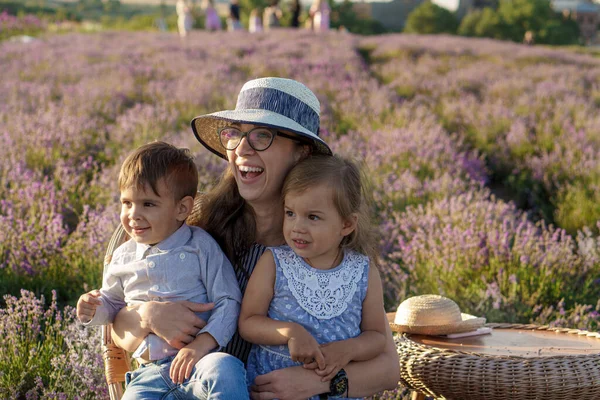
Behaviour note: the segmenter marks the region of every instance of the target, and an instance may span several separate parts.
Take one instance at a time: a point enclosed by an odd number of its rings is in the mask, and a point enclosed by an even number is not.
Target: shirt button
[[[155,285],[151,287],[152,292],[153,291],[157,291],[158,289],[158,287],[159,286]]]
[[[155,263],[152,261],[151,260],[148,264],[149,268],[153,268],[155,267]]]
[[[186,256],[185,253],[180,253],[179,257],[180,257],[181,260],[185,259]]]

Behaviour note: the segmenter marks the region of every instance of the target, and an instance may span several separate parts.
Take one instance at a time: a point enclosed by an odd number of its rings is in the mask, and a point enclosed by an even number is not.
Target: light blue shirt
[[[232,266],[214,239],[201,228],[184,225],[165,240],[153,246],[140,244],[131,239],[116,249],[104,277],[101,292],[102,305],[97,308],[90,325],[100,325],[111,323],[120,309],[127,305],[132,305],[150,301],[190,301],[198,303],[214,302],[215,306],[212,311],[196,314],[208,323],[198,334],[207,332],[215,339],[220,347],[225,347],[236,331],[241,301],[240,289]],[[149,334],[132,356],[139,357],[148,349],[149,360],[156,360],[176,354],[178,350],[154,334]]]

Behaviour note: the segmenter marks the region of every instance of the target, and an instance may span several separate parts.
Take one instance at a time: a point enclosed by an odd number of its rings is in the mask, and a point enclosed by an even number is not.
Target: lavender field
[[[0,42],[0,293],[6,294],[0,310],[0,398],[45,399],[107,399],[99,350],[99,333],[75,323],[72,306],[82,292],[100,286],[104,248],[118,222],[117,171],[125,155],[136,146],[158,138],[190,149],[196,158],[203,191],[209,188],[226,165],[194,140],[188,123],[195,115],[234,107],[237,93],[246,80],[263,76],[281,76],[300,80],[316,92],[322,104],[322,133],[336,152],[365,159],[372,179],[377,211],[373,221],[380,226],[386,306],[390,312],[407,296],[436,292],[456,300],[465,312],[485,316],[492,322],[530,322],[596,330],[600,320],[600,59],[581,51],[526,46],[498,41],[440,36],[387,35],[368,38],[333,32],[323,35],[283,30],[265,36],[194,32],[185,43],[168,33],[113,33],[55,35],[30,43]],[[402,396],[394,392],[383,397],[391,399]]]

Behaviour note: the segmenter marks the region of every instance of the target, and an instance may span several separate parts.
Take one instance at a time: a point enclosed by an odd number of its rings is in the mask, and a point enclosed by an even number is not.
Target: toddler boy
[[[119,183],[121,206],[121,224],[131,239],[116,249],[103,280],[102,289],[89,292],[81,296],[77,304],[77,315],[81,322],[91,325],[111,324],[119,310],[127,305],[150,301],[190,301],[198,303],[214,303],[213,310],[197,315],[207,322],[192,342],[180,350],[170,346],[164,340],[153,334],[148,335],[133,355],[140,361],[141,367],[128,377],[126,397],[136,398],[147,391],[155,393],[163,384],[165,392],[173,390],[172,384],[187,384],[197,362],[207,354],[227,344],[235,332],[240,308],[241,294],[232,266],[214,239],[201,228],[186,225],[185,221],[193,208],[198,182],[198,172],[189,151],[163,142],[154,142],[140,147],[127,157],[120,170]],[[167,371],[172,383],[165,383],[163,374]],[[192,387],[183,392],[195,392]]]

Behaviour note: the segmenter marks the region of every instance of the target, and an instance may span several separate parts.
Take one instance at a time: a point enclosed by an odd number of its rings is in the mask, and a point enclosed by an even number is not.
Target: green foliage
[[[50,21],[60,21],[65,20],[80,21],[84,19],[94,21],[106,20],[111,21],[111,25],[127,25],[127,29],[133,29],[129,27],[128,20],[137,16],[146,15],[153,15],[155,19],[161,16],[168,16],[176,14],[172,4],[168,6],[166,0],[160,5],[132,4],[123,3],[119,0],[80,0],[73,2],[53,2],[41,0],[0,0],[0,12],[6,10],[10,15],[28,14],[32,14]],[[140,25],[140,20],[133,22],[131,26]],[[123,22],[118,22],[119,18],[123,19]]]
[[[463,18],[458,29],[458,35],[477,37],[486,37],[498,39],[502,39],[504,36],[505,25],[497,13],[492,9],[488,7],[468,13],[464,18]]]
[[[506,24],[507,28],[505,32],[508,39],[515,41],[522,41],[526,31],[539,32],[548,20],[555,18],[555,13],[552,9],[549,0],[500,0],[499,6],[497,11],[500,18]]]
[[[587,185],[580,182],[566,187],[558,196],[554,218],[557,224],[562,227],[571,234],[576,234],[577,231],[585,227],[593,227],[596,222],[600,220],[600,193],[594,190],[592,185]]]
[[[149,14],[151,15],[137,15],[130,18],[126,18],[121,16],[115,17],[106,16],[101,18],[102,25],[106,28],[119,30],[138,31],[159,30],[158,22],[160,17],[159,15]],[[167,30],[175,30],[177,27],[177,15],[171,15],[165,19]]]
[[[430,1],[426,1],[411,12],[408,16],[404,31],[408,33],[430,34],[447,33],[451,34],[456,33],[458,26],[458,21],[455,15],[446,9],[434,4]]]
[[[500,0],[497,10],[486,8],[468,13],[462,20],[457,33],[464,36],[485,37],[508,40],[519,42],[523,41],[526,32],[532,32],[535,43],[561,45],[576,44],[579,40],[579,29],[577,23],[569,18],[564,18],[553,10],[548,0]]]
[[[579,27],[576,21],[569,18],[561,20],[559,19],[548,20],[538,33],[538,39],[535,39],[540,43],[544,43],[558,45],[563,45],[578,44],[580,35]]]
[[[386,28],[380,23],[372,19],[359,17],[353,9],[353,3],[348,0],[344,0],[346,1],[338,3],[334,2],[330,2],[331,10],[331,27],[334,28],[344,27],[350,32],[355,34],[368,35],[380,34],[386,32]]]

